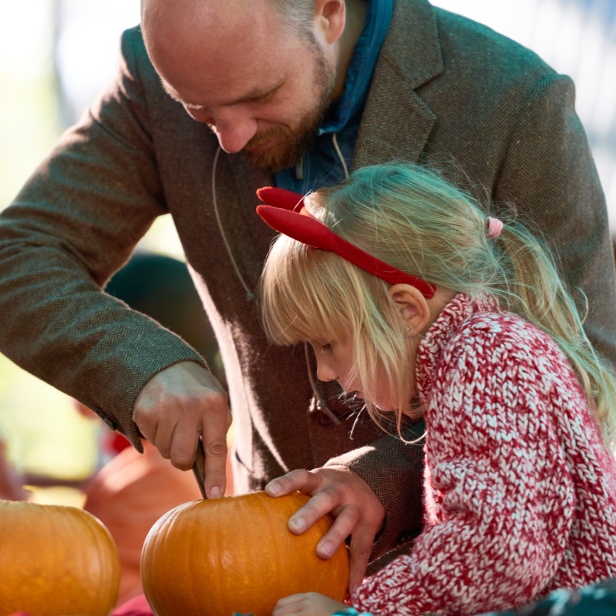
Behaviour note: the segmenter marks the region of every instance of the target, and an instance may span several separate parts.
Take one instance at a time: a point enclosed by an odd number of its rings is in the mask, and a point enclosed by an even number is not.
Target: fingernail
[[[210,498],[212,499],[216,499],[220,497],[221,495],[221,489],[217,486],[215,486],[211,488],[210,493]]]
[[[275,483],[270,483],[272,484],[268,484],[267,489],[272,495],[276,495],[280,493],[281,489],[280,485]]]
[[[333,551],[333,547],[331,543],[327,542],[328,543],[323,544],[319,549],[321,553],[327,556],[331,556],[331,555]]]
[[[295,530],[300,531],[305,527],[305,521],[300,517],[290,521],[291,526],[295,529]]]

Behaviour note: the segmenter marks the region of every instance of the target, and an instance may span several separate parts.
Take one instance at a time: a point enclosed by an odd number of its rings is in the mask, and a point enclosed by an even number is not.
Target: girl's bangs
[[[284,236],[280,236],[273,245],[267,260],[261,281],[262,312],[266,334],[277,345],[293,345],[308,339],[336,341],[349,326],[349,313],[348,296],[341,287],[339,256],[316,250]]]

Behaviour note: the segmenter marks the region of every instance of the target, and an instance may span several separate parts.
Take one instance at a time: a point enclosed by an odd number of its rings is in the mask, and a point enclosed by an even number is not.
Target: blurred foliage
[[[90,475],[95,469],[97,461],[96,442],[100,424],[82,417],[74,407],[71,398],[22,370],[0,354],[0,431],[7,443],[9,456],[19,470],[44,474],[67,479],[79,479]]]
[[[63,130],[58,107],[57,77],[54,72],[53,53],[55,17],[53,13],[61,4],[52,0],[26,0],[22,3],[0,0],[0,178],[0,211],[9,205],[33,171],[49,154]],[[63,479],[83,479],[98,467],[98,436],[105,428],[101,422],[84,419],[74,408],[70,398],[22,370],[0,354],[0,436],[6,441],[9,457],[19,471],[47,475]],[[170,216],[164,216],[156,221],[142,243],[143,248],[183,259],[183,252]],[[45,503],[82,505],[82,494],[68,488],[32,488],[30,499]],[[113,32],[109,35],[115,47],[118,34]],[[91,1],[87,6],[78,6],[87,11],[93,8]]]
[[[0,91],[2,101],[0,115],[0,210],[11,202],[32,172],[49,153],[62,131],[62,127],[57,117],[53,80],[50,76],[41,80],[32,81],[19,79],[15,76],[0,72]]]

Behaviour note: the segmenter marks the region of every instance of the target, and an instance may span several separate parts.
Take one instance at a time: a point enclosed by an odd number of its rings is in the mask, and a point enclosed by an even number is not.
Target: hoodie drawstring
[[[221,149],[220,144],[214,158],[212,173],[212,191],[214,210],[218,226],[227,251],[237,276],[246,292],[246,297],[247,301],[252,301],[256,297],[246,284],[233,255],[221,222],[217,205],[216,190],[216,173],[217,163]]]
[[[332,142],[335,150],[340,160],[345,174],[345,178],[348,179],[349,175],[348,169],[344,158],[338,145],[336,133],[332,133]]]
[[[222,148],[219,146],[213,160],[211,187],[215,215],[219,230],[229,256],[238,279],[246,292],[246,297],[247,301],[252,301],[255,297],[254,293],[248,287],[240,271],[232,252],[220,219],[217,203],[216,192],[216,172],[218,159]],[[305,356],[308,378],[319,408],[337,425],[341,424],[337,415],[330,410],[318,389],[317,384],[311,369],[308,342],[304,342]],[[332,140],[335,150],[342,164],[346,178],[349,177],[348,169],[336,140],[336,133],[333,133]]]

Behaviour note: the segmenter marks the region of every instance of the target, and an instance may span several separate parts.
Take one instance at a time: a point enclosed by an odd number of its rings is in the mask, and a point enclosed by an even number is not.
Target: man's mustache
[[[281,137],[288,137],[291,131],[286,127],[279,126],[256,134],[244,147],[248,149],[258,147],[261,145],[274,138]]]

